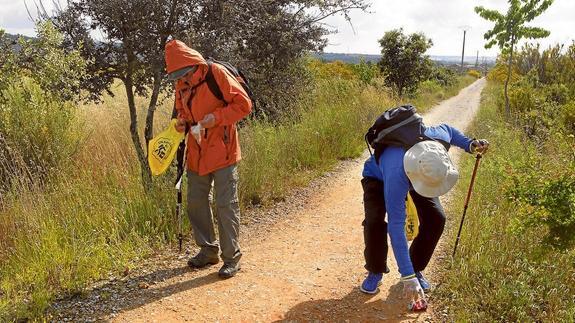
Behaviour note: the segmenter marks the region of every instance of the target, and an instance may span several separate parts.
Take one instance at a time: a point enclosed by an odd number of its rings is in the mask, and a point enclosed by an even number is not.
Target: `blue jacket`
[[[386,209],[388,217],[388,230],[394,254],[402,277],[408,276],[414,274],[413,266],[409,254],[408,247],[408,243],[405,232],[405,224],[406,218],[405,201],[408,191],[413,189],[405,172],[403,163],[403,159],[405,152],[403,148],[390,146],[385,149],[379,158],[379,164],[377,164],[373,155],[365,162],[362,177],[369,177],[381,180],[384,184],[384,192],[382,192],[382,196],[385,200]],[[430,138],[442,140],[453,145],[470,152],[470,147],[472,140],[464,135],[458,130],[446,124],[442,124],[438,126],[425,127],[425,135]]]

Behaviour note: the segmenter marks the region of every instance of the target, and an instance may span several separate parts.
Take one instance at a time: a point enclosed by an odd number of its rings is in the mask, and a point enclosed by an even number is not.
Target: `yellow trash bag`
[[[418,235],[419,231],[419,222],[417,212],[415,205],[409,193],[408,193],[406,201],[406,220],[405,229],[406,235],[408,240],[411,241]]]
[[[154,176],[158,176],[165,172],[170,165],[176,154],[179,145],[185,136],[183,132],[178,132],[175,127],[177,121],[176,119],[172,119],[167,129],[159,134],[149,142],[148,149],[148,160],[151,171]]]

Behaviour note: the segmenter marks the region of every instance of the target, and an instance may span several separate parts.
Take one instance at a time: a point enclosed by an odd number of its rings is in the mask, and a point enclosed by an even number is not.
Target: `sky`
[[[479,56],[496,56],[499,51],[496,46],[488,50],[484,49],[483,34],[491,28],[493,24],[480,18],[472,9],[479,4],[487,8],[506,11],[507,1],[499,0],[368,0],[372,5],[368,13],[357,11],[351,12],[352,26],[341,16],[329,17],[323,22],[336,32],[328,36],[328,45],[324,52],[374,54],[379,54],[380,50],[378,41],[386,31],[402,27],[406,33],[422,32],[433,41],[434,45],[427,53],[431,55],[461,55],[463,35],[463,27],[468,29],[466,40],[466,56],[474,56],[479,49]],[[551,31],[550,37],[538,41],[545,47],[559,43],[570,44],[575,38],[575,0],[555,0],[552,6],[544,13],[533,21],[531,25],[545,28]],[[0,27],[10,33],[32,36],[35,34],[33,24],[27,13],[24,0],[0,0]],[[30,8],[34,9],[34,0],[26,0]],[[52,0],[44,0],[48,8]]]
[[[433,41],[434,45],[427,53],[431,55],[461,55],[464,27],[468,28],[466,39],[466,56],[475,56],[479,49],[479,56],[496,56],[499,51],[496,45],[488,50],[484,48],[485,41],[482,36],[492,27],[493,23],[485,20],[474,12],[474,6],[483,6],[489,9],[495,9],[501,12],[506,12],[508,7],[507,1],[503,0],[372,0],[371,13],[356,11],[351,14],[352,26],[342,17],[330,17],[324,21],[330,26],[336,28],[338,32],[329,36],[329,45],[325,48],[325,52],[373,54],[380,54],[379,41],[386,31],[403,27],[405,33],[422,32]],[[552,33],[547,39],[538,40],[544,48],[558,43],[569,44],[575,39],[575,0],[556,0],[549,9],[533,21],[529,25],[545,28]]]

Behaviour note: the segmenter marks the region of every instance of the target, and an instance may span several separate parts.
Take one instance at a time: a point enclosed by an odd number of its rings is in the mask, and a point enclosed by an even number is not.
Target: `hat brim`
[[[454,187],[457,182],[459,173],[453,169],[454,170],[447,173],[446,179],[436,186],[432,186],[425,184],[422,180],[417,177],[411,179],[412,186],[417,193],[425,197],[433,198],[441,196],[447,193]]]
[[[198,67],[197,65],[192,65],[194,66],[188,66],[180,69],[168,74],[168,80],[171,81],[175,81],[183,77],[187,74],[191,72],[195,72],[196,71]]]
[[[431,198],[440,196],[445,194],[454,187],[457,182],[459,174],[449,158],[450,166],[445,177],[441,182],[431,186],[429,183],[425,183],[419,171],[419,163],[423,154],[426,149],[425,145],[428,144],[438,145],[444,150],[445,148],[439,143],[432,141],[428,141],[426,142],[421,142],[411,147],[404,155],[404,169],[415,191],[422,196]]]

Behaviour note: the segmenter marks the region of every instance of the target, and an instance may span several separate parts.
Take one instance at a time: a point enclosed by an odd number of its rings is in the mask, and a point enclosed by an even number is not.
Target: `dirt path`
[[[274,321],[278,320],[311,321],[370,321],[381,320],[398,321],[429,320],[428,314],[407,313],[405,302],[397,302],[401,289],[394,259],[390,253],[391,274],[385,276],[379,294],[372,296],[362,294],[357,288],[366,274],[363,268],[363,237],[361,224],[363,211],[360,176],[365,156],[357,160],[348,162],[320,187],[315,187],[313,193],[303,201],[305,207],[279,214],[280,219],[272,224],[250,226],[242,237],[243,269],[234,279],[219,280],[217,276],[218,265],[206,269],[194,271],[185,268],[185,259],[165,259],[165,268],[150,273],[144,278],[132,283],[134,291],[129,302],[116,297],[116,289],[111,285],[104,287],[105,297],[91,297],[90,305],[79,301],[76,306],[89,308],[94,318],[118,322],[223,321]],[[479,105],[480,93],[486,82],[480,80],[461,91],[459,95],[444,102],[425,115],[426,124],[447,123],[464,130],[475,114]],[[98,310],[98,301],[104,299],[113,306],[111,311]],[[433,282],[433,275],[428,274]]]

